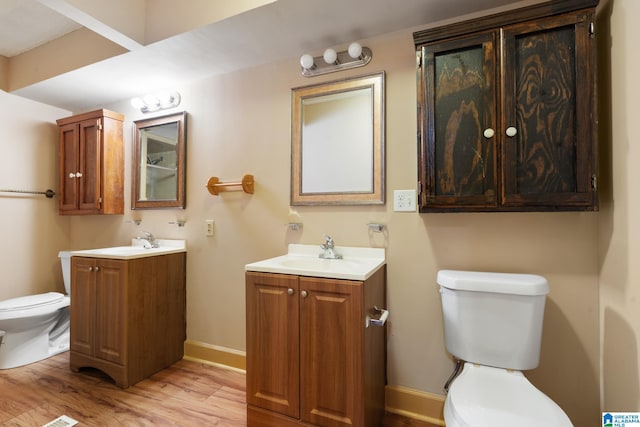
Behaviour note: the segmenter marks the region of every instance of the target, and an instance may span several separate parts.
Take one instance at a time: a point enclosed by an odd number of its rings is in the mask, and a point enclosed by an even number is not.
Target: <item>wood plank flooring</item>
[[[202,426],[241,427],[246,425],[245,374],[200,363],[183,360],[125,390],[116,387],[111,380],[98,371],[88,370],[77,375],[69,370],[69,357],[67,352],[37,363],[18,368],[0,371],[0,426],[39,427],[64,414],[80,422],[78,426]],[[383,427],[430,427],[430,424],[387,413]]]

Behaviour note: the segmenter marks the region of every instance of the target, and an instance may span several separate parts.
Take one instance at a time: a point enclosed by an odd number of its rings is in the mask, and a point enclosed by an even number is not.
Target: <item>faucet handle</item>
[[[326,246],[329,247],[333,247],[334,245],[334,243],[332,237],[328,235],[325,235]]]

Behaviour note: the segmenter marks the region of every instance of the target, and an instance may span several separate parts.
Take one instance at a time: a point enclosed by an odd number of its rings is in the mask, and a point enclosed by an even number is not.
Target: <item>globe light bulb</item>
[[[314,59],[311,55],[307,54],[305,54],[301,56],[300,61],[300,65],[305,69],[312,69],[314,65]]]
[[[145,105],[142,99],[138,97],[133,97],[130,102],[132,107],[136,109],[141,109]]]
[[[348,49],[348,53],[350,57],[354,59],[358,59],[361,57],[362,53],[362,47],[359,43],[355,42],[354,42],[349,45]]]
[[[328,64],[335,64],[337,59],[337,54],[335,50],[330,48],[325,50],[323,57],[324,61]]]

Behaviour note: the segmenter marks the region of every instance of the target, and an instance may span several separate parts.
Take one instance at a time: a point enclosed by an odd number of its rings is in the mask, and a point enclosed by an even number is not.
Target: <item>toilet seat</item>
[[[510,427],[514,426],[523,427],[571,427],[572,423],[559,406],[543,393],[532,385],[520,371],[510,371],[503,369],[465,363],[463,371],[451,384],[445,403],[445,421],[449,427]]]
[[[49,292],[40,294],[19,297],[0,301],[0,312],[5,312],[21,310],[25,310],[57,303],[63,301],[64,295],[58,292]]]

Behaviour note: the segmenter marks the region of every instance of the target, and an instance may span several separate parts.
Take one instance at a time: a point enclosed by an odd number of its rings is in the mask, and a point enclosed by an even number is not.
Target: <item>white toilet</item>
[[[568,427],[573,425],[568,417],[557,404],[530,383],[521,371],[537,368],[539,360],[544,308],[549,286],[545,278],[534,275],[441,270],[437,275],[442,301],[446,350],[460,361],[461,373],[449,380],[445,387],[448,391],[444,407],[444,417],[447,427]]]
[[[64,284],[67,295],[56,292],[51,292],[9,299],[0,302],[0,369],[8,369],[32,363],[65,351],[69,349],[70,261],[70,252],[59,252],[62,268]]]

